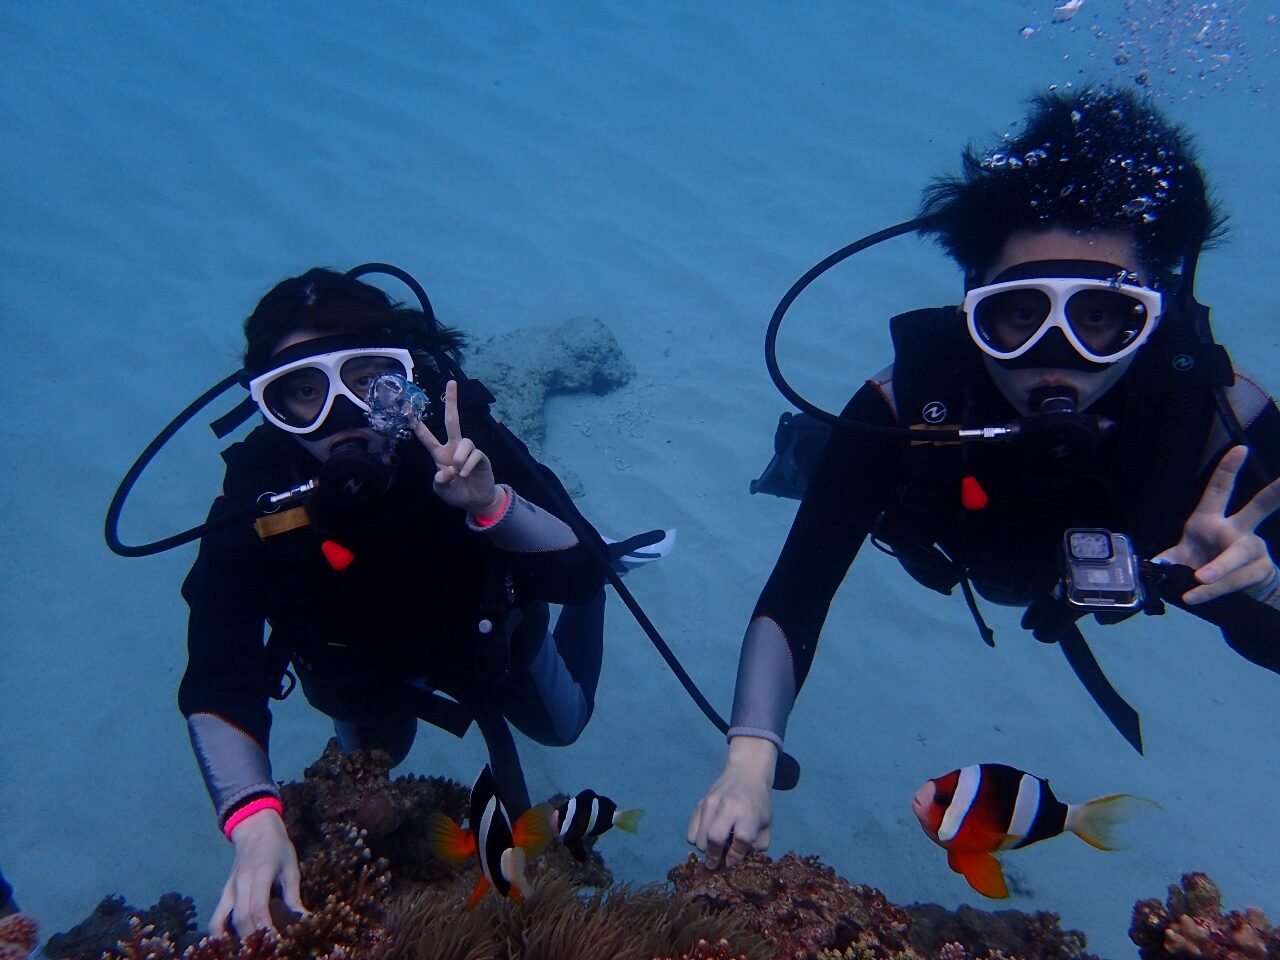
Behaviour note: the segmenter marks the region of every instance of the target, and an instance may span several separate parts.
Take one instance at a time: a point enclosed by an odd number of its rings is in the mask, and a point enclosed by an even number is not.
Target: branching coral
[[[1153,898],[1136,903],[1129,937],[1139,947],[1142,960],[1170,960],[1174,958],[1192,958],[1196,960],[1280,960],[1280,933],[1258,909],[1251,907],[1243,911],[1221,912],[1221,896],[1215,884],[1204,873],[1190,873],[1183,876],[1179,884],[1170,886],[1165,904]]]
[[[38,928],[34,918],[22,913],[12,913],[0,919],[0,960],[27,960],[34,950],[38,941]]]

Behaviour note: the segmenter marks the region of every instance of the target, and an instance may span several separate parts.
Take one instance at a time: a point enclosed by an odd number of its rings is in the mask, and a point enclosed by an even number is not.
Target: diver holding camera
[[[799,690],[810,670],[829,605],[864,541],[890,552],[919,583],[949,595],[958,585],[987,644],[995,646],[976,599],[1025,608],[1022,626],[1059,647],[1091,696],[1134,749],[1142,750],[1138,716],[1104,677],[1076,622],[1088,614],[1106,623],[1172,604],[1220,627],[1227,645],[1251,661],[1280,674],[1280,412],[1267,392],[1235,368],[1208,328],[1208,311],[1193,295],[1199,252],[1220,234],[1221,223],[1185,134],[1132,92],[1088,89],[1039,97],[1023,128],[986,154],[967,150],[961,175],[937,181],[925,191],[921,217],[871,234],[824,259],[793,285],[776,309],[766,337],[766,361],[779,390],[803,412],[784,415],[775,442],[776,456],[751,491],[802,498],[791,530],[755,608],[742,642],[726,766],[692,813],[687,839],[706,852],[706,866],[732,865],[770,841],[772,809],[768,780]],[[827,269],[873,245],[913,231],[934,236],[965,273],[963,301],[953,306],[914,310],[892,318],[893,363],[860,387],[838,417],[814,407],[784,381],[773,348],[781,318],[800,292]]]

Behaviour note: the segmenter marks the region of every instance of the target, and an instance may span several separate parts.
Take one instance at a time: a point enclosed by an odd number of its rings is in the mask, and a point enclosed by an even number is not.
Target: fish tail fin
[[[638,823],[642,816],[644,811],[640,809],[629,809],[631,810],[621,811],[616,813],[613,819],[613,825],[619,829],[635,834],[638,833]]]
[[[452,819],[438,810],[434,810],[429,814],[427,828],[428,848],[435,857],[450,863],[457,864],[476,854],[477,850],[474,834],[464,830]]]
[[[490,884],[483,874],[478,879],[476,884],[464,908],[468,911],[472,910],[483,898],[490,888]]]
[[[999,861],[989,853],[959,853],[949,849],[948,863],[952,870],[963,875],[972,888],[983,895],[993,899],[1003,899],[1009,896],[1007,884]]]
[[[1133,814],[1139,804],[1151,805],[1159,809],[1159,804],[1151,800],[1129,794],[1114,794],[1097,798],[1082,804],[1069,804],[1065,827],[1085,842],[1098,849],[1106,851],[1122,849],[1124,845],[1117,841],[1114,835],[1115,830]]]
[[[556,834],[553,824],[555,808],[549,804],[545,803],[530,808],[516,820],[512,827],[513,845],[531,857],[535,856],[545,848]]]
[[[518,904],[522,904],[526,893],[532,889],[525,872],[527,858],[524,850],[518,847],[513,847],[504,851],[501,857],[500,863],[503,876],[511,885],[507,896]]]

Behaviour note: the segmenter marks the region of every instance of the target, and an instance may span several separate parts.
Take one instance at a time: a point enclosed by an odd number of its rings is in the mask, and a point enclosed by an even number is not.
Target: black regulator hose
[[[119,556],[136,557],[153,555],[196,540],[210,530],[265,512],[257,504],[230,513],[215,524],[202,524],[178,534],[141,545],[129,545],[122,542],[118,535],[119,518],[128,496],[137,480],[161,448],[198,412],[231,387],[240,382],[243,371],[237,370],[209,389],[189,405],[162,430],[143,451],[121,481],[108,507],[104,527],[104,537],[109,548]]]

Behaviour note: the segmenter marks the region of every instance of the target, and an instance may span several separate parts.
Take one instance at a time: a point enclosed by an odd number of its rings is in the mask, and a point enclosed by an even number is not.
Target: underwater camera
[[[1060,591],[1067,603],[1078,610],[1096,612],[1135,610],[1145,605],[1145,592],[1140,571],[1140,564],[1129,536],[1100,528],[1071,528],[1064,532],[1060,559],[1062,575]]]

